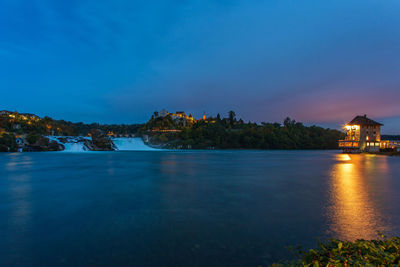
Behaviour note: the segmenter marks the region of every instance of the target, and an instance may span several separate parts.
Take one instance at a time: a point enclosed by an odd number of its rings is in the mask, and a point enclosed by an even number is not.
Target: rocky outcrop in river
[[[98,130],[92,130],[91,133],[92,140],[85,140],[85,145],[92,151],[112,151],[116,149],[114,144],[112,140],[105,134],[102,131]]]

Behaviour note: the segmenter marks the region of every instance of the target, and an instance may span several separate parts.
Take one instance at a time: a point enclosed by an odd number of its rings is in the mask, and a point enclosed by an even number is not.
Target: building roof
[[[377,122],[369,118],[366,115],[360,116],[361,115],[357,116],[347,125],[369,125],[382,126],[383,124]]]

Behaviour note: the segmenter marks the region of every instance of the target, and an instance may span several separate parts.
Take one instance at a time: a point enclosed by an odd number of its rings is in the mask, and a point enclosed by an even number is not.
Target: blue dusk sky
[[[155,110],[166,109],[170,111],[183,110],[198,117],[205,111],[208,115],[224,114],[233,109],[243,120],[280,122],[287,116],[307,124],[338,127],[358,114],[364,114],[385,124],[383,133],[400,133],[400,0],[384,0],[287,1],[277,0],[259,1],[219,0],[178,1],[92,0],[0,0],[0,109],[15,110],[74,121],[110,123],[133,123],[146,121]]]

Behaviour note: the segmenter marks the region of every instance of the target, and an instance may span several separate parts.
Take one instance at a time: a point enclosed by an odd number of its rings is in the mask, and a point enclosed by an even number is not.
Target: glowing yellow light
[[[350,161],[351,159],[349,155],[347,154],[339,154],[338,156],[337,154],[337,159],[340,161]]]

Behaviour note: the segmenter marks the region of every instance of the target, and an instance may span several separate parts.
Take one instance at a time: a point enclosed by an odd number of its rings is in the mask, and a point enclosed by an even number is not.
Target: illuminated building
[[[170,113],[167,111],[163,109],[159,114],[159,117],[165,117],[169,115],[174,120],[182,120],[186,125],[186,122],[193,123],[194,123],[197,121],[191,114],[187,115],[186,115],[184,111],[178,111],[174,113]]]
[[[346,136],[344,140],[339,140],[339,147],[343,149],[344,152],[352,153],[363,152],[379,152],[381,144],[381,136],[380,129],[383,124],[377,122],[371,119],[370,119],[366,115],[362,116],[357,116],[350,122],[344,126],[346,132]]]

